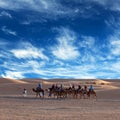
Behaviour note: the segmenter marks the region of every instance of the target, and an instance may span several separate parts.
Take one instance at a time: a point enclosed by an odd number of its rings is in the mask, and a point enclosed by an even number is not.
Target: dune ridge
[[[23,83],[24,84],[28,82],[25,81],[12,79],[10,78],[0,78],[0,84],[11,83]]]
[[[118,89],[118,87],[113,84],[113,80],[112,82],[110,81],[98,79],[53,79],[51,80],[50,78],[50,80],[34,78],[30,79],[29,78],[17,80],[9,78],[0,78],[0,84],[10,83],[15,84],[27,84],[34,83],[32,84],[42,83],[46,85],[58,84],[62,84],[61,83],[68,86],[71,84],[79,85],[77,84],[79,84],[83,86],[83,85],[87,85],[89,86],[90,84],[94,85],[95,88],[104,89]]]

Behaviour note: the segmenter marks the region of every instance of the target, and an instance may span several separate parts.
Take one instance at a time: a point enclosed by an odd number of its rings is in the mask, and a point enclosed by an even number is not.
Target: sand
[[[1,77],[0,82],[0,120],[90,120],[120,120],[120,81],[118,80],[108,81],[98,80],[92,81],[94,80],[73,80],[67,81],[69,80],[64,80],[61,82],[58,80],[51,81],[43,80],[45,81],[39,80],[32,80],[34,79],[20,80],[19,81],[8,79],[2,79]],[[92,82],[97,93],[97,100],[93,98],[89,99],[69,99],[71,98],[62,99],[48,98],[46,93],[45,99],[41,98],[36,98],[34,92],[32,92],[32,88],[35,88],[39,82],[41,82],[42,81],[43,85],[44,90],[45,89],[49,87],[54,83],[62,83],[66,86],[67,86],[71,83],[76,85],[78,84],[85,85],[85,84],[89,86]],[[28,91],[28,95],[25,97],[23,97],[22,92],[25,87]]]

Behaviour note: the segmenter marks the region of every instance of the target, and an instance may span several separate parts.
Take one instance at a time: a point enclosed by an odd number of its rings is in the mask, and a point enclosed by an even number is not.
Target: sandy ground
[[[46,95],[44,99],[38,98],[35,97],[35,93],[33,93],[31,89],[36,87],[40,80],[26,80],[27,82],[8,79],[0,79],[0,120],[90,120],[120,120],[120,81],[107,81],[98,80],[94,82],[90,80],[84,81],[79,80],[71,81],[68,82],[67,80],[61,82],[66,86],[70,84],[70,83],[73,84],[74,83],[75,85],[79,84],[83,85],[85,84],[89,86],[92,82],[97,93],[97,100],[92,98],[90,99],[69,99],[71,98],[64,99],[60,99],[48,98],[46,93]],[[50,87],[50,85],[57,82],[58,83],[62,83],[58,81],[53,80],[55,81],[48,82],[50,81],[42,81],[44,89]],[[22,92],[25,87],[28,91],[28,95],[25,97],[23,97]]]

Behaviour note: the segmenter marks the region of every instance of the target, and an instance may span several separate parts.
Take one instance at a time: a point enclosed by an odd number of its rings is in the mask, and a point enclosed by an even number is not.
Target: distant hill
[[[19,80],[12,79],[8,78],[0,78],[0,84],[11,83],[27,83],[27,82]]]

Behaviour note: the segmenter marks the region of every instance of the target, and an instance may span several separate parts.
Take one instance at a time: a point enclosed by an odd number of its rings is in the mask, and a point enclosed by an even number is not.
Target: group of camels
[[[77,98],[75,99],[79,98],[82,99],[82,98],[86,99],[85,98],[91,99],[89,98],[96,98],[97,100],[97,96],[95,91],[93,90],[91,91],[86,89],[86,90],[81,88],[77,88],[77,89],[69,87],[70,88],[61,88],[63,89],[54,88],[50,87],[52,88],[44,89],[46,90],[39,88],[33,89],[35,88],[31,89],[34,90],[32,91],[36,93],[36,97],[38,97],[38,96],[42,98],[46,97],[45,96],[45,91],[48,95],[48,97],[61,98]]]

